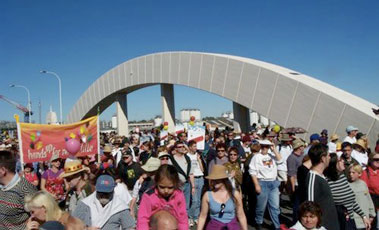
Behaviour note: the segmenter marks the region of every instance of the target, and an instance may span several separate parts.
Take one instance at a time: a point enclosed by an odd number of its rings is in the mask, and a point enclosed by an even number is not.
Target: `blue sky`
[[[252,58],[284,66],[329,83],[379,105],[379,1],[153,1],[88,1],[65,0],[33,1],[1,0],[0,5],[0,93],[26,106],[26,92],[19,88],[8,88],[9,84],[19,84],[30,88],[33,109],[37,112],[34,118],[38,122],[38,99],[42,104],[42,120],[44,121],[50,104],[59,116],[58,91],[58,82],[53,76],[42,75],[38,72],[43,68],[57,73],[62,77],[63,111],[64,117],[68,114],[75,102],[92,82],[111,68],[134,57],[161,51],[192,51],[222,53]],[[184,87],[175,87],[175,102],[177,111],[183,108],[194,107],[201,109],[203,116],[219,116],[222,112],[231,110],[232,102],[205,92]],[[159,87],[150,87],[130,94],[128,108],[130,120],[150,118],[161,113]],[[18,111],[6,103],[0,100],[0,120],[11,120]],[[101,117],[108,119],[116,110],[112,105]]]

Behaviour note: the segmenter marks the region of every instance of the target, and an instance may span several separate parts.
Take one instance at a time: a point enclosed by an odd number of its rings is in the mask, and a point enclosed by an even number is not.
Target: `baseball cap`
[[[262,145],[269,145],[270,146],[274,144],[268,140],[258,140],[259,144]]]
[[[130,156],[128,155],[132,156],[133,154],[132,155],[132,151],[129,147],[127,150],[122,152],[122,157],[126,156]]]
[[[350,125],[346,128],[346,132],[348,133],[352,131],[358,131],[359,129],[351,125]]]
[[[315,140],[320,140],[320,135],[316,133],[315,133],[311,135],[310,138],[310,142],[314,141]]]
[[[108,193],[113,192],[115,186],[115,182],[113,178],[111,176],[107,175],[102,175],[97,179],[96,184],[96,191],[99,192]]]

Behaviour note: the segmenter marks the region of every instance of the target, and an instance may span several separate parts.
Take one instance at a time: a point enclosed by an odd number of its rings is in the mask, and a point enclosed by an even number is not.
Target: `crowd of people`
[[[379,141],[374,149],[370,149],[367,137],[355,127],[348,125],[346,137],[342,138],[335,134],[329,137],[326,129],[311,135],[308,143],[294,133],[267,128],[263,129],[254,128],[249,133],[237,133],[232,130],[206,130],[204,148],[199,150],[195,141],[188,141],[186,132],[170,134],[166,140],[160,140],[159,129],[139,133],[133,132],[127,137],[111,133],[101,133],[100,138],[101,151],[97,154],[84,157],[62,159],[57,155],[53,155],[48,162],[37,162],[21,165],[17,140],[4,134],[0,140],[0,229],[73,229],[102,230],[125,229],[162,229],[166,230],[211,229],[247,230],[250,224],[258,230],[263,228],[265,212],[268,211],[272,229],[321,229],[339,230],[368,229],[378,229],[379,191]],[[283,223],[280,218],[282,198],[285,194],[289,196],[292,210],[292,223]]]

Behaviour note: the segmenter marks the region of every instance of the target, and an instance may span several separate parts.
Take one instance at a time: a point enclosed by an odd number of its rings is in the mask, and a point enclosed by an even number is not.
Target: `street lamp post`
[[[61,79],[58,75],[57,73],[45,70],[41,70],[40,73],[45,74],[51,74],[55,76],[58,80],[59,86],[59,95],[60,111],[60,124],[63,124],[62,113],[62,100],[61,83]]]
[[[30,92],[28,88],[22,85],[19,85],[11,84],[10,87],[17,87],[25,89],[27,91],[28,101],[28,107],[29,123],[32,123],[31,120],[32,122],[31,107]]]

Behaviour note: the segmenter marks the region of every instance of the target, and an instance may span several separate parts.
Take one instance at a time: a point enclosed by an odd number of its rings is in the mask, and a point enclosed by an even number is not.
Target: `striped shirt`
[[[331,189],[332,194],[334,201],[336,205],[343,205],[347,210],[350,217],[353,218],[354,216],[354,212],[356,212],[359,216],[363,217],[364,213],[357,202],[356,201],[355,195],[347,180],[347,179],[344,173],[341,173],[339,177],[336,181],[332,181],[328,179],[328,183]]]
[[[16,179],[13,184],[0,189],[0,229],[24,230],[26,226],[26,222],[29,218],[29,214],[24,210],[24,200],[26,195],[35,193],[37,190],[34,186],[27,181],[24,177],[20,177],[19,178],[17,174],[13,177]]]

